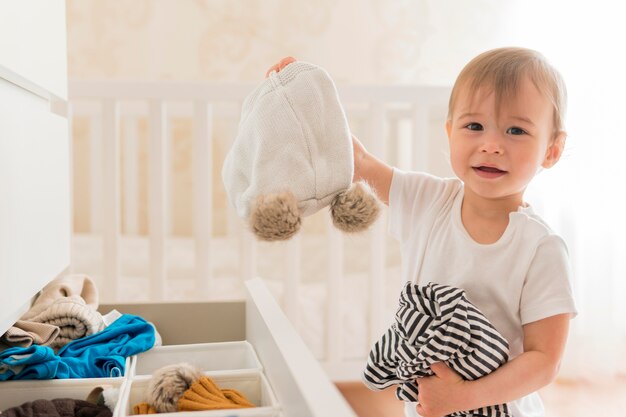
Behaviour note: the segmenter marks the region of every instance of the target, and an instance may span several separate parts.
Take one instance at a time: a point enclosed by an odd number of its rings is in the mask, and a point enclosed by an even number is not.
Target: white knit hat
[[[309,215],[328,205],[331,199],[339,192],[350,186],[353,173],[353,160],[350,130],[333,82],[324,69],[311,64],[299,61],[286,66],[281,72],[274,72],[249,95],[244,103],[237,136],[223,166],[223,180],[231,202],[236,208],[239,215],[244,218],[249,217],[251,205],[259,195],[289,191],[293,192],[303,215]]]
[[[233,145],[226,157],[222,172],[223,181],[230,201],[240,217],[248,219],[260,197],[288,192],[294,195],[299,215],[308,216],[329,205],[337,194],[351,187],[353,172],[353,153],[350,129],[333,82],[325,70],[312,64],[298,61],[288,65],[279,72],[273,72],[244,101],[238,132]]]

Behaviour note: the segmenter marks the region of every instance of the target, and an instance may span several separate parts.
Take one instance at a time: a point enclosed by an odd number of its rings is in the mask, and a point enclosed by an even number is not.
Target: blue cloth
[[[32,345],[26,348],[16,347],[10,348],[0,353],[0,380],[15,379],[47,379],[52,378],[48,375],[56,375],[59,362],[53,350],[49,346]],[[28,378],[21,378],[27,374],[31,377]],[[18,374],[20,378],[16,377]]]
[[[0,353],[0,380],[15,379],[91,378],[123,375],[125,371],[125,361],[127,357],[146,351],[154,346],[155,338],[155,331],[153,326],[140,317],[132,315],[124,314],[109,326],[100,332],[80,339],[75,340],[66,345],[55,355],[53,350],[46,346],[33,345],[27,348],[12,348]]]

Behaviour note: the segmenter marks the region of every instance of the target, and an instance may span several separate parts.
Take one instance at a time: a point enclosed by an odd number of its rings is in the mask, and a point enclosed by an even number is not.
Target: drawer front
[[[246,303],[246,337],[255,348],[268,378],[272,386],[285,417],[356,417],[356,415],[323,370],[319,363],[304,343],[284,314],[261,279],[257,278],[246,282],[248,297]]]
[[[49,101],[0,78],[0,169],[0,284],[2,289],[0,307],[0,334],[12,325],[34,294],[70,264],[70,171],[68,131],[67,119],[50,112]]]
[[[65,4],[63,0],[0,0],[0,77],[7,79],[32,91],[37,90],[37,94],[44,95],[49,92],[61,99],[67,99],[67,60]]]

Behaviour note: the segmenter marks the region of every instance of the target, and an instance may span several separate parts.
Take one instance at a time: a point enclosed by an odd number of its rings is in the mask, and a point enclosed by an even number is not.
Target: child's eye
[[[507,134],[516,135],[523,135],[527,133],[527,132],[522,129],[518,127],[510,127],[506,132]]]
[[[478,123],[473,122],[468,124],[464,127],[466,128],[473,131],[481,131],[483,130],[483,126],[479,123]]]

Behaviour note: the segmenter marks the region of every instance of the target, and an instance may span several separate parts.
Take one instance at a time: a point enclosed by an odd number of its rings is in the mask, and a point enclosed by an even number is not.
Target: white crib
[[[258,243],[225,200],[220,176],[221,161],[235,134],[242,100],[254,88],[254,84],[209,84],[166,82],[69,82],[69,116],[74,128],[74,179],[85,181],[89,204],[87,224],[73,234],[71,267],[73,271],[88,273],[96,280],[103,302],[228,300],[244,298],[244,281],[255,276],[263,277],[308,346],[335,380],[356,380],[370,347],[391,320],[401,282],[401,266],[398,246],[387,236],[385,215],[367,232],[359,236],[345,236],[333,228],[326,212],[305,219],[304,231],[286,243]],[[408,169],[428,169],[431,125],[443,126],[449,89],[442,87],[398,86],[339,86],[338,90],[353,131],[372,153],[398,167]],[[172,128],[174,120],[188,122],[191,135],[183,139],[193,150],[190,185],[192,226],[189,233],[173,233]],[[141,186],[147,190],[148,227],[141,231]],[[150,168],[144,182],[142,173],[146,164]],[[147,161],[142,161],[142,149],[146,149]]]

